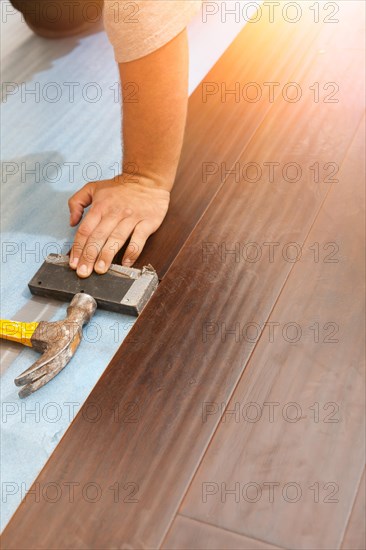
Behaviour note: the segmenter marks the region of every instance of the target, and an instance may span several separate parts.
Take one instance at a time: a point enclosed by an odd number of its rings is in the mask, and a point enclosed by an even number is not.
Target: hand
[[[122,265],[132,266],[140,254],[149,236],[159,228],[165,217],[169,206],[170,192],[164,189],[158,188],[149,180],[139,183],[131,181],[131,176],[123,174],[110,180],[88,183],[69,199],[70,219],[70,226],[76,226],[81,219],[85,208],[91,206],[81,223],[76,234],[70,256],[70,267],[76,270],[79,277],[86,278],[92,273],[93,269],[100,274],[105,273],[109,268],[115,255],[123,246],[129,237],[132,236],[123,258]]]

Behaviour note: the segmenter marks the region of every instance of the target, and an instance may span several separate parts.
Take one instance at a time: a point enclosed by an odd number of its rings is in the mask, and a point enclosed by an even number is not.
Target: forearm
[[[183,31],[174,39],[153,53],[134,61],[119,64],[120,76],[122,85],[133,82],[137,90],[135,102],[123,100],[123,159],[124,171],[136,173],[136,178],[144,185],[158,187],[170,191],[174,182],[182,146],[187,112],[188,92],[188,55],[187,32]]]
[[[88,183],[70,198],[70,223],[74,226],[81,222],[76,235],[70,258],[70,265],[80,277],[88,277],[93,269],[100,274],[105,273],[109,267],[115,254],[130,237],[130,242],[123,258],[123,265],[132,265],[140,254],[149,236],[159,228],[168,210],[171,189],[173,185],[183,142],[188,100],[188,51],[186,30],[165,45],[152,53],[134,61],[119,64],[122,85],[133,82],[137,90],[137,101],[133,102],[126,97],[123,106],[123,177]],[[89,210],[83,218],[84,210],[89,206]],[[129,86],[125,93],[132,92]]]

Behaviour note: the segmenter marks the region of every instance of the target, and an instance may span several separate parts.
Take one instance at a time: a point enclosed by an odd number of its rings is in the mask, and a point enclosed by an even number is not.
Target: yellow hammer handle
[[[3,319],[5,320],[0,320],[0,337],[4,339],[14,341],[30,347],[32,347],[31,338],[37,327],[39,323],[37,322],[19,322]]]

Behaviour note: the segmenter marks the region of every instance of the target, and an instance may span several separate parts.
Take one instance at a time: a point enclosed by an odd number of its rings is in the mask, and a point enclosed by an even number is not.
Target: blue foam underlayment
[[[49,252],[67,252],[75,231],[68,224],[67,198],[88,181],[110,178],[117,172],[121,157],[121,107],[115,96],[119,79],[112,48],[104,32],[81,38],[75,37],[59,40],[45,40],[33,35],[17,14],[2,20],[2,81],[19,83],[19,88],[8,95],[2,106],[2,203],[1,318],[16,318],[16,314],[31,298],[27,284]],[[1,528],[5,526],[49,457],[130,329],[134,321],[132,317],[98,310],[84,333],[85,337],[71,363],[51,382],[25,400],[20,400],[13,379],[31,365],[39,355],[31,349],[25,348],[1,377],[2,420],[1,443],[1,479],[2,483]],[[245,24],[221,24],[220,14],[207,25],[203,25],[198,16],[189,27],[191,63],[190,70],[190,93]],[[67,304],[61,304],[53,320],[65,318]],[[74,88],[74,101],[70,101],[72,83],[78,83]],[[29,173],[29,169],[36,169],[36,175]],[[61,93],[58,101],[51,100]],[[96,93],[100,96],[93,102]]]
[[[110,45],[103,32],[83,39],[65,39],[57,49],[56,42],[45,41],[31,35],[11,57],[18,62],[18,73],[12,65],[4,73],[5,81],[26,82],[21,88],[44,90],[47,83],[56,82],[64,92],[59,101],[52,103],[44,100],[41,95],[11,94],[2,106],[2,132],[4,137],[2,152],[2,219],[1,318],[16,318],[17,311],[25,305],[31,297],[27,284],[49,251],[67,251],[75,232],[68,224],[68,197],[89,180],[112,177],[113,173],[110,167],[121,159],[120,122],[121,108],[108,88],[119,80]],[[36,477],[135,321],[133,317],[98,310],[84,331],[85,337],[72,361],[54,380],[25,400],[20,400],[13,379],[32,364],[39,355],[31,349],[25,348],[1,377],[2,431],[1,437],[2,526],[5,525]],[[94,103],[83,100],[77,90],[89,82],[97,82],[103,92],[100,100]],[[77,82],[81,84],[75,90],[75,103],[70,103],[62,82]],[[65,318],[67,304],[61,304],[53,320]],[[37,176],[26,173],[26,169],[37,167]],[[70,162],[74,163],[74,177],[70,180]]]

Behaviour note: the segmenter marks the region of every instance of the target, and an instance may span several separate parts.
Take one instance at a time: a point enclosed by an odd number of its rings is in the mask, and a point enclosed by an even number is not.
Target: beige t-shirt
[[[147,55],[161,47],[177,36],[187,25],[192,18],[199,10],[201,6],[201,0],[105,0],[104,7],[104,25],[109,38],[113,46],[117,62],[128,62]]]

